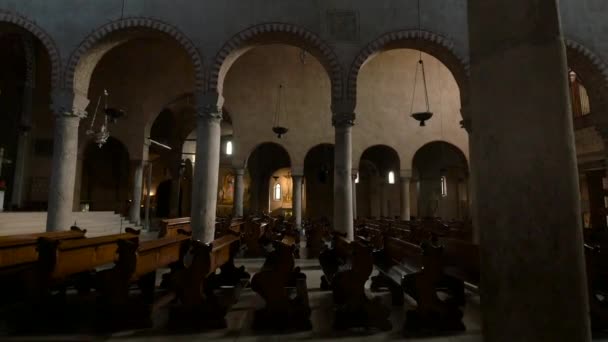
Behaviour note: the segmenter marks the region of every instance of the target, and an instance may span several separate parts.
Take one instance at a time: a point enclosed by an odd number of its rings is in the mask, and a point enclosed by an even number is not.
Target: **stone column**
[[[400,175],[401,189],[401,196],[400,215],[402,221],[410,221],[411,217],[410,202],[410,183],[412,175],[412,170],[402,170]]]
[[[202,95],[198,100],[197,117],[197,144],[195,170],[194,171],[191,221],[193,232],[193,239],[208,243],[214,241],[217,201],[217,195],[220,159],[220,141],[221,136],[220,125],[222,114],[218,104],[218,98],[217,94]]]
[[[352,153],[352,129],[355,118],[355,113],[338,113],[333,116],[333,124],[335,128],[336,140],[334,156],[334,230],[345,234],[349,240],[354,240],[353,204],[352,171],[353,162]]]
[[[24,34],[22,37],[24,51],[26,62],[26,73],[22,103],[23,105],[20,122],[16,159],[12,190],[11,203],[11,208],[22,208],[24,203],[23,195],[27,170],[26,165],[28,153],[30,146],[30,140],[29,133],[32,123],[32,116],[33,92],[35,87],[36,59],[34,48],[34,42],[31,34]]]
[[[149,231],[151,230],[150,209],[151,211],[151,190],[152,184],[153,166],[152,162],[148,161],[147,165],[146,186],[146,192],[145,211],[145,215],[144,228]]]
[[[476,157],[473,148],[472,140],[474,140],[473,135],[471,116],[471,110],[469,105],[461,107],[461,112],[464,118],[464,119],[461,123],[463,127],[467,132],[469,136],[469,168],[468,197],[469,213],[473,230],[473,242],[479,245],[480,237],[480,227],[479,218],[477,215],[477,209],[475,204],[476,200],[476,189],[475,185],[476,179],[474,175],[478,168],[475,165]]]
[[[170,164],[169,171],[171,178],[171,189],[169,207],[169,218],[176,218],[180,216],[181,204],[180,205],[181,189],[181,181],[183,177],[183,173],[184,169],[182,166],[181,151],[177,150],[172,150],[170,156]],[[173,146],[177,146],[180,144],[170,144]]]
[[[356,182],[358,175],[358,170],[353,168],[352,173],[352,189],[353,197],[352,195],[353,211],[353,217],[356,221],[357,217],[357,182]]]
[[[380,181],[379,185],[380,191],[380,203],[381,217],[388,218],[390,215],[388,205],[388,191],[389,185],[385,178],[381,178]]]
[[[56,116],[54,132],[52,168],[49,190],[47,225],[47,231],[53,231],[68,230],[73,223],[73,203],[78,147],[78,129],[81,118],[86,116],[85,109],[89,102],[87,98],[67,91],[54,91],[53,96],[53,104],[52,109]]]
[[[588,179],[588,191],[589,195],[592,227],[595,229],[596,225],[592,221],[599,219],[601,215],[594,214],[594,207],[599,208],[601,212],[600,213],[603,217],[601,218],[602,222],[599,229],[605,230],[608,226],[606,213],[608,213],[608,209],[605,202],[605,198],[608,194],[608,184],[604,181],[608,181],[608,120],[606,111],[599,111],[601,115],[594,114],[596,118],[594,123],[596,130],[603,140],[605,148],[604,151],[604,161],[605,167],[602,176],[597,175],[591,179]],[[599,200],[599,206],[594,205],[592,196]],[[595,180],[596,184],[592,184]]]
[[[477,214],[480,223],[481,297],[484,341],[590,341],[589,307],[583,248],[578,179],[571,109],[569,102],[566,57],[556,0],[533,1],[527,0],[469,0],[468,11],[471,57],[472,114],[473,132],[471,143],[476,160],[475,185]]]
[[[299,174],[292,174],[293,194],[293,210],[295,219],[296,229],[300,230],[302,227],[302,201],[303,175]]]
[[[134,170],[133,191],[133,195],[130,211],[129,218],[132,223],[138,227],[141,223],[141,202],[143,190],[143,173],[144,165],[143,161],[133,161]]]
[[[233,217],[244,217],[244,178],[245,170],[241,168],[242,169],[235,169],[235,176],[234,199],[234,210]]]
[[[25,183],[26,161],[30,144],[29,132],[31,127],[22,125],[19,132],[17,147],[17,153],[15,163],[14,179],[13,180],[11,200],[11,207],[14,209],[18,209],[23,207],[23,195]]]

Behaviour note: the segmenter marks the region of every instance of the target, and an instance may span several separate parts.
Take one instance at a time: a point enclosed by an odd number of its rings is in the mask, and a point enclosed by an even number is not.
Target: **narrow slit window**
[[[393,171],[390,171],[388,174],[388,183],[391,184],[395,184],[395,175]]]
[[[446,176],[442,176],[441,179],[441,193],[442,197],[447,197],[447,180]]]
[[[226,155],[232,155],[233,153],[233,145],[232,141],[228,141],[226,144]]]
[[[282,192],[280,183],[278,183],[274,185],[273,190],[273,199],[276,201],[280,201],[282,197]]]

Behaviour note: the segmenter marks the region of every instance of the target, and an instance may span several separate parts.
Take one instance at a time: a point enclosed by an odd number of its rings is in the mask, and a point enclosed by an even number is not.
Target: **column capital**
[[[221,121],[222,115],[223,97],[217,93],[203,93],[196,95],[196,114],[198,118],[205,118],[205,119]]]
[[[51,111],[57,116],[75,117],[80,118],[85,118],[87,115],[86,109],[90,101],[87,97],[71,90],[65,89],[56,89],[52,91],[52,100]]]
[[[332,125],[336,127],[350,127],[354,125],[355,118],[356,116],[354,112],[349,112],[351,113],[334,113],[332,117]]]
[[[303,177],[304,173],[304,167],[302,166],[292,166],[291,169],[291,175],[292,177],[296,177],[298,176]]]
[[[403,179],[411,179],[413,176],[413,171],[411,169],[408,169],[404,170],[400,170],[400,178]]]
[[[241,168],[235,168],[234,171],[235,175],[240,176],[244,176],[245,172],[245,169]]]

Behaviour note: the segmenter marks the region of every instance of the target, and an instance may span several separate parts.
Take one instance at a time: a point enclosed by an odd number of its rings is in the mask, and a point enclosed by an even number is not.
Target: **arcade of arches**
[[[401,30],[414,25],[413,17],[384,32],[368,32],[365,9],[357,14],[357,38],[350,40],[274,20],[253,25],[225,26],[228,36],[201,37],[186,23],[182,33],[178,20],[100,18],[114,23],[72,30],[78,35],[42,30],[34,22],[48,28],[62,24],[37,19],[41,9],[0,0],[0,212],[0,234],[19,217],[50,232],[66,230],[83,215],[109,211],[119,216],[121,233],[125,224],[149,232],[158,231],[165,219],[190,218],[193,239],[209,244],[217,238],[216,223],[227,218],[282,217],[302,235],[317,222],[324,222],[351,242],[358,239],[359,226],[373,222],[396,222],[407,225],[434,220],[471,230],[465,239],[481,252],[482,333],[487,340],[589,341],[588,303],[582,241],[603,241],[608,225],[608,67],[608,57],[565,37],[557,20],[555,2],[514,1],[521,11],[538,13],[539,19],[500,15],[506,6],[500,1],[472,1],[454,10],[459,21],[452,32],[434,32],[432,23],[422,32]],[[512,38],[499,25],[521,27],[525,20],[546,23],[548,33],[534,26],[513,34],[516,48],[501,43]],[[423,126],[410,115],[429,110],[434,114]],[[529,301],[546,320],[534,318],[521,303]],[[36,212],[48,212],[40,222],[26,220]],[[451,9],[428,4],[433,16]],[[281,137],[272,131],[277,125],[288,129]],[[138,5],[126,6],[137,18]],[[508,279],[526,278],[517,287]],[[565,25],[570,31],[572,18],[564,16]],[[556,327],[560,314],[567,327]],[[11,17],[14,7],[24,12]],[[562,6],[572,10],[574,0]],[[99,138],[105,129],[110,137]],[[419,60],[425,62],[422,75]]]

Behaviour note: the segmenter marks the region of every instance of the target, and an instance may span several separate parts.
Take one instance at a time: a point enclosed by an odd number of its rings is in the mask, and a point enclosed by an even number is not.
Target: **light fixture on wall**
[[[415,73],[412,96],[411,101],[411,107],[410,109],[411,117],[420,122],[420,126],[422,127],[426,126],[426,121],[430,120],[434,116],[430,109],[427,83],[422,51],[420,50],[419,60],[416,66]],[[414,107],[416,91],[416,84],[417,86],[419,68],[421,72],[425,98],[426,110],[418,112],[414,112]],[[418,0],[418,27],[419,35],[422,36],[421,23],[421,19],[420,0]]]
[[[281,83],[278,88],[278,92],[277,99],[276,109],[273,120],[273,127],[272,129],[279,139],[288,132],[288,128],[285,127],[280,124],[282,124],[281,119],[281,105],[283,85]]]
[[[118,119],[124,116],[125,114],[123,110],[115,108],[108,108],[108,101],[109,93],[104,88],[103,94],[99,96],[97,104],[91,122],[89,129],[84,133],[88,136],[92,136],[96,144],[101,148],[107,141],[110,135],[109,128],[109,123],[116,123]],[[104,100],[104,118],[102,123],[98,131],[95,131],[94,128],[95,123],[97,114],[102,100],[102,96]]]

